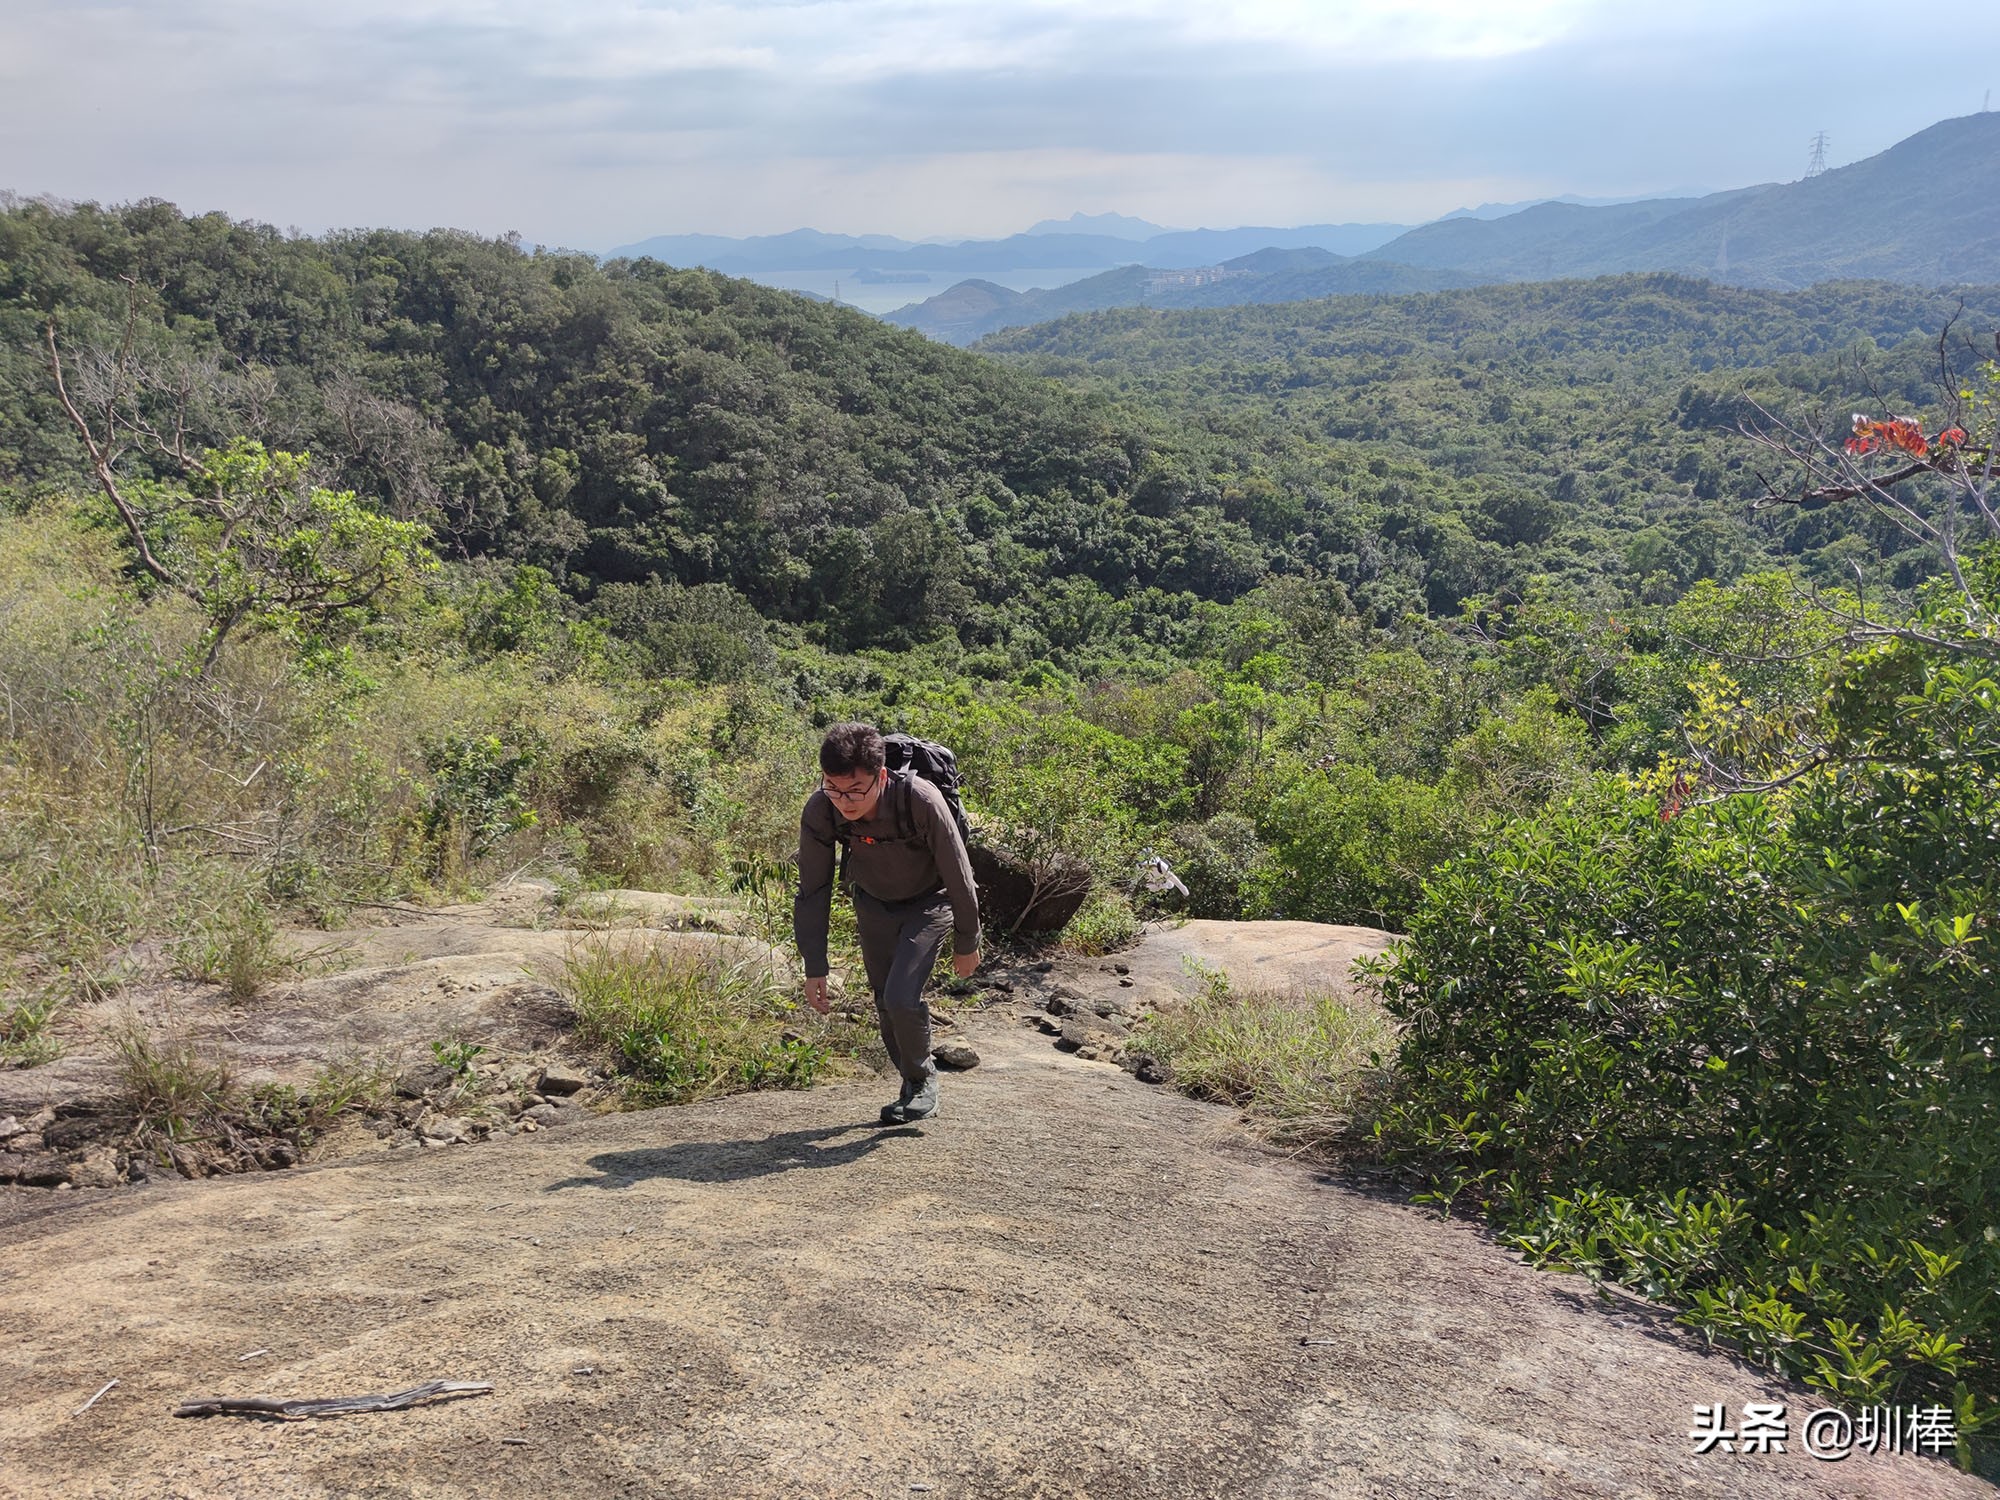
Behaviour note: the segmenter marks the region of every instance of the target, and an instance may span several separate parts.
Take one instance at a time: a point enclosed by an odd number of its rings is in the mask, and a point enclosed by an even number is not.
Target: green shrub
[[[293,967],[278,945],[276,924],[272,912],[255,894],[238,889],[213,900],[194,902],[186,911],[180,931],[167,943],[170,967],[177,976],[199,982],[222,984],[233,1003],[243,1004],[256,997],[272,977]]]
[[[1464,809],[1438,787],[1396,776],[1382,778],[1366,766],[1338,764],[1306,774],[1271,802],[1260,822],[1259,832],[1270,846],[1270,858],[1255,872],[1246,906],[1251,916],[1369,925],[1399,930],[1417,904],[1423,878],[1465,835]]]
[[[1068,951],[1085,957],[1098,957],[1132,946],[1140,936],[1140,923],[1130,901],[1122,892],[1097,888],[1061,932],[1061,946]]]
[[[603,1049],[627,1079],[627,1095],[641,1103],[684,1103],[717,1094],[761,1088],[803,1088],[815,1082],[830,1057],[827,1047],[788,1030],[784,1024],[794,1008],[767,967],[725,961],[718,953],[607,936],[585,944],[567,960],[561,981],[577,1017],[578,1034],[585,1044]]]
[[[1516,822],[1431,877],[1399,954],[1382,968],[1386,1006],[1406,1027],[1397,1060],[1398,1096],[1377,1127],[1386,1146],[1426,1165],[1442,1193],[1485,1203],[1516,1243],[1543,1261],[1637,1282],[1685,1303],[1688,1324],[1850,1402],[1943,1404],[1967,1437],[1992,1428],[2000,1398],[2000,994],[1990,953],[2000,886],[2000,688],[1983,646],[1950,644],[1952,620],[1931,614],[1920,637],[1884,641],[1849,654],[1832,674],[1816,734],[1826,763],[1780,791],[1745,794],[1678,812],[1608,782],[1544,817]]]
[[[1173,894],[1158,898],[1170,908],[1183,905],[1188,916],[1236,921],[1244,915],[1246,895],[1267,855],[1250,820],[1236,814],[1220,814],[1202,824],[1174,828],[1163,852],[1189,892],[1183,904]]]

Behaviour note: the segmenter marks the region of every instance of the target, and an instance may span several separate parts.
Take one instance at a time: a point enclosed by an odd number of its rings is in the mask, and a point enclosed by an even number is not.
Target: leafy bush
[[[1366,766],[1336,765],[1306,774],[1273,800],[1260,821],[1260,833],[1270,847],[1272,857],[1257,873],[1247,905],[1252,916],[1376,925],[1398,931],[1417,904],[1422,879],[1463,837],[1461,809],[1434,786],[1396,776],[1382,777]]]
[[[1833,672],[1818,738],[1829,759],[1783,792],[1749,793],[1679,812],[1607,782],[1548,816],[1505,826],[1487,849],[1450,862],[1429,881],[1400,954],[1382,970],[1387,1007],[1406,1027],[1398,1057],[1399,1097],[1377,1127],[1386,1145],[1426,1163],[1445,1194],[1481,1200],[1537,1259],[1627,1279],[1687,1302],[1690,1325],[1852,1402],[1935,1402],[1955,1409],[1962,1434],[1990,1430],[2000,1398],[2000,1062],[2000,994],[1989,949],[2000,904],[2000,684],[1978,639],[1936,646],[1954,632],[1934,600],[1918,635],[1852,651]]]
[[[1094,889],[1083,905],[1061,932],[1061,946],[1068,951],[1087,957],[1098,957],[1132,946],[1140,936],[1140,923],[1130,901],[1121,891]]]
[[[1197,825],[1186,825],[1173,829],[1164,853],[1188,891],[1184,907],[1189,916],[1226,920],[1241,919],[1245,909],[1245,893],[1266,855],[1253,822],[1239,815],[1224,813]],[[1172,896],[1160,899],[1171,907]]]

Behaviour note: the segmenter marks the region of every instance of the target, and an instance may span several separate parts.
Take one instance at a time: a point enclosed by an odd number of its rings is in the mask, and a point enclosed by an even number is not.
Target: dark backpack
[[[964,842],[970,844],[969,822],[959,793],[964,783],[951,750],[941,744],[900,733],[883,735],[886,769],[904,778],[917,777],[929,782],[940,791]],[[909,841],[917,835],[909,802],[914,793],[906,788],[898,794],[893,785],[883,793],[890,801],[898,839]],[[840,815],[836,806],[833,817],[835,838],[842,848],[839,876],[844,883],[853,840],[851,823]]]

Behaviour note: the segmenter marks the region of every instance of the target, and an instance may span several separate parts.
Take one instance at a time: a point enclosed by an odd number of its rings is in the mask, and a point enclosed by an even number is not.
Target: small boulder
[[[461,1119],[432,1114],[419,1123],[419,1134],[427,1141],[450,1143],[464,1139],[466,1134],[466,1123]]]
[[[80,1188],[111,1188],[119,1186],[124,1179],[119,1164],[117,1153],[109,1147],[99,1146],[86,1151],[68,1165],[68,1180],[72,1186]]]
[[[980,1059],[976,1050],[962,1040],[952,1039],[936,1045],[932,1054],[935,1061],[942,1067],[963,1071],[978,1066]]]
[[[0,1118],[0,1141],[4,1141],[24,1132],[23,1128],[15,1116],[9,1115]]]
[[[53,1188],[68,1181],[68,1165],[52,1153],[38,1153],[19,1158],[5,1170],[20,1186]]]
[[[979,887],[982,919],[989,917],[994,930],[1010,933],[1053,933],[1062,930],[1081,908],[1090,893],[1091,871],[1082,861],[1059,855],[1038,879],[1029,865],[1008,855],[976,846],[968,851]]]
[[[428,1093],[449,1087],[456,1077],[452,1070],[439,1064],[418,1064],[406,1070],[395,1080],[395,1091],[401,1098],[414,1100],[423,1098]]]
[[[1172,1082],[1173,1072],[1171,1064],[1166,1060],[1148,1052],[1130,1052],[1126,1059],[1126,1065],[1140,1082],[1156,1085],[1164,1085]]]
[[[541,1070],[536,1090],[544,1096],[566,1096],[576,1093],[589,1085],[590,1078],[580,1071],[562,1063],[550,1063]]]
[[[545,1127],[555,1124],[560,1117],[557,1109],[552,1104],[542,1103],[533,1106],[524,1111],[521,1117],[523,1121],[532,1123],[538,1127]]]

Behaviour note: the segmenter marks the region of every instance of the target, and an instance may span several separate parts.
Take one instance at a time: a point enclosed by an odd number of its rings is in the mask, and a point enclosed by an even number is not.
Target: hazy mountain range
[[[1195,268],[1263,248],[1317,247],[1352,257],[1393,240],[1409,227],[1401,224],[1356,224],[1169,230],[1118,215],[1075,215],[1068,221],[1044,221],[1028,231],[1001,239],[937,243],[906,242],[887,235],[848,236],[803,229],[780,235],[737,239],[705,235],[661,236],[613,250],[613,257],[649,257],[679,266],[698,266],[738,275],[804,270],[873,271],[995,271],[1117,266],[1139,261],[1161,268]]]
[[[1755,288],[1794,289],[1833,279],[1874,279],[1920,285],[2000,284],[2000,113],[1989,112],[1943,121],[1864,161],[1799,180],[1697,196],[1599,204],[1547,201],[1490,218],[1475,210],[1408,230],[1362,250],[1342,249],[1308,229],[1292,231],[1197,231],[1233,251],[1204,263],[1154,254],[1163,241],[1192,252],[1188,236],[1163,235],[1138,244],[1145,265],[1130,265],[1050,290],[1016,291],[974,280],[888,314],[888,320],[955,343],[1073,312],[1123,306],[1189,307],[1277,302],[1356,292],[1400,293],[1480,284],[1593,276],[1638,271],[1673,271]],[[1241,252],[1238,236],[1263,236],[1260,251],[1318,249],[1317,256]],[[1198,267],[1210,273],[1200,277],[1165,275]]]

